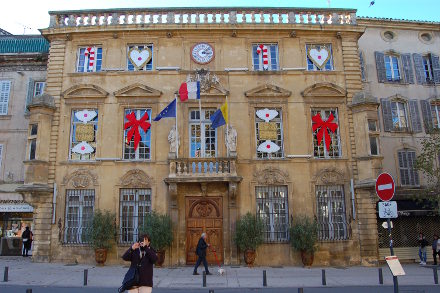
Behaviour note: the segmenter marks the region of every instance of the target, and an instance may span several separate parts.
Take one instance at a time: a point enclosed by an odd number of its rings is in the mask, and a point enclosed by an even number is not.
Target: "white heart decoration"
[[[278,115],[278,112],[275,110],[270,110],[266,108],[265,109],[259,110],[256,113],[256,114],[258,117],[266,122],[268,122],[274,118]]]
[[[72,152],[82,154],[88,154],[93,152],[94,151],[93,147],[86,142],[82,142],[76,145],[72,148]]]
[[[271,153],[277,152],[280,148],[278,145],[269,140],[266,140],[266,141],[259,145],[257,150],[260,152]]]
[[[128,55],[128,57],[132,64],[138,69],[139,69],[145,66],[151,59],[152,55],[151,50],[147,47],[143,49],[141,49],[133,48],[129,50]]]
[[[84,110],[80,110],[82,111],[78,111],[75,113],[75,117],[79,120],[84,123],[86,123],[94,119],[97,115],[98,114],[94,111]]]
[[[325,65],[329,58],[330,57],[328,49],[322,48],[319,50],[315,48],[313,48],[309,50],[309,57],[316,66],[321,69]]]

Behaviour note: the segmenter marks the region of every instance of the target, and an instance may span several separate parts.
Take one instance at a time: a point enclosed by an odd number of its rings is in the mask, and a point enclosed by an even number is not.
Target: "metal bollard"
[[[215,290],[211,289],[210,288],[209,293],[214,293],[214,291]]]
[[[267,285],[266,270],[263,270],[263,286],[266,287]]]
[[[303,293],[304,292],[303,288],[298,288],[298,293]]]
[[[8,282],[8,267],[6,266],[4,270],[4,282]]]
[[[326,283],[326,274],[324,269],[322,269],[322,285],[324,285],[325,287]]]
[[[207,272],[203,271],[203,285],[201,286],[206,287],[206,273]]]
[[[378,269],[379,273],[379,284],[383,285],[383,273],[382,268],[380,268]]]
[[[84,269],[84,286],[87,286],[88,280],[88,269]]]
[[[434,283],[437,284],[438,284],[438,272],[436,267],[433,268],[434,279]]]
[[[26,289],[26,293],[32,293],[32,289]]]

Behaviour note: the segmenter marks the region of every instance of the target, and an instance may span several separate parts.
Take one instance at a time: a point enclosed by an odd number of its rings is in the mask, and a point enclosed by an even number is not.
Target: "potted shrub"
[[[234,238],[235,243],[236,243],[240,250],[244,252],[244,258],[245,262],[249,267],[253,266],[256,256],[256,251],[257,247],[263,243],[264,237],[263,239],[264,226],[263,221],[249,212],[239,219],[236,224],[236,228]]]
[[[158,213],[154,211],[147,215],[145,219],[144,224],[141,228],[141,234],[145,233],[150,235],[151,239],[151,243],[152,247],[156,249],[158,258],[156,262],[156,266],[162,266],[164,262],[165,258],[165,251],[171,244],[173,240],[172,225],[171,218],[167,215]]]
[[[115,220],[115,214],[108,211],[103,211],[99,210],[95,210],[94,214],[86,233],[88,243],[95,251],[95,259],[98,265],[104,265],[107,257],[107,251],[113,246],[114,242],[114,238],[116,233]]]
[[[312,266],[314,258],[314,253],[317,249],[318,233],[318,225],[316,219],[312,219],[307,216],[296,216],[293,221],[290,228],[290,243],[294,249],[301,252],[301,256],[304,266]]]

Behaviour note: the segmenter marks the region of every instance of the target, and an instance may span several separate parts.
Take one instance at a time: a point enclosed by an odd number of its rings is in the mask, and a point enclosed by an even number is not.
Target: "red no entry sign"
[[[387,173],[382,173],[377,177],[375,188],[376,186],[376,192],[379,198],[384,201],[388,201],[391,200],[394,194],[395,190],[395,185],[392,176]]]

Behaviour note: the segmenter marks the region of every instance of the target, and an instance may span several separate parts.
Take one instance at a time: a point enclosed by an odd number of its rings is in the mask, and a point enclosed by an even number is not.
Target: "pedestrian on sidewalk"
[[[208,268],[208,264],[206,258],[206,252],[207,248],[211,245],[206,243],[207,236],[206,233],[202,233],[197,245],[196,252],[196,254],[198,257],[196,264],[194,268],[193,275],[198,275],[197,270],[198,266],[203,262],[203,264],[205,268],[206,275],[211,275]]]
[[[150,236],[147,233],[141,236],[139,241],[134,243],[124,254],[122,257],[125,261],[131,261],[130,270],[131,268],[135,269],[139,265],[139,283],[135,286],[129,288],[128,293],[151,293],[153,285],[153,265],[157,259],[157,255],[155,250],[150,246],[151,240]]]
[[[437,265],[437,255],[439,255],[440,257],[440,243],[439,238],[437,234],[434,234],[434,239],[432,243],[432,250],[434,263],[432,264]]]
[[[426,265],[427,255],[426,248],[429,244],[422,232],[420,232],[419,235],[418,241],[419,247],[419,251],[420,265]]]
[[[31,248],[32,240],[33,233],[30,230],[28,226],[26,226],[25,230],[22,234],[23,247],[22,254],[23,257],[28,257],[28,253]]]

